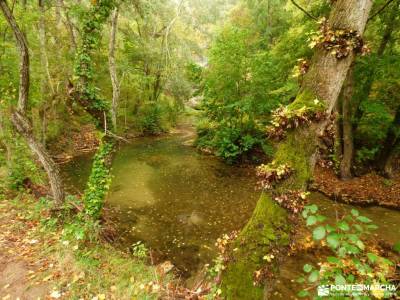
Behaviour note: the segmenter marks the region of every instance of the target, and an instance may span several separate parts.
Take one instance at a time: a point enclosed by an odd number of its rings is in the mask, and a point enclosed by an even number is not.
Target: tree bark
[[[398,107],[393,121],[387,132],[386,139],[381,150],[379,154],[376,162],[378,169],[382,172],[384,176],[388,177],[392,177],[392,162],[397,150],[398,146],[400,142],[400,107]]]
[[[237,250],[231,253],[231,261],[222,275],[221,285],[224,296],[228,299],[268,299],[272,283],[267,281],[264,289],[253,286],[254,272],[264,266],[263,256],[275,249],[287,246],[290,240],[290,222],[287,218],[288,212],[274,201],[276,195],[284,195],[291,191],[305,190],[312,175],[315,163],[318,138],[325,127],[327,122],[321,122],[307,127],[300,127],[288,133],[285,140],[279,144],[275,157],[275,161],[277,165],[287,164],[295,171],[290,177],[262,195],[252,216],[248,223],[239,235],[233,246]],[[330,53],[319,47],[314,54],[309,72],[305,76],[304,80],[296,99],[290,106],[297,105],[301,107],[308,103],[313,103],[316,98],[325,104],[329,116],[335,106],[349,69],[354,60],[355,53],[350,53],[346,58],[338,59]],[[328,23],[332,29],[351,29],[363,34],[372,4],[372,0],[337,0],[333,4]],[[272,273],[277,272],[279,265],[279,260],[277,259],[269,267]]]
[[[113,91],[112,106],[111,111],[111,115],[114,131],[117,127],[117,120],[118,106],[120,94],[120,86],[117,74],[116,65],[115,53],[116,43],[116,39],[118,23],[118,8],[115,8],[111,15],[111,27],[109,47],[109,68]]]
[[[342,114],[343,150],[343,154],[340,166],[340,175],[342,179],[348,179],[352,177],[352,173],[351,171],[354,153],[353,134],[352,127],[352,123],[351,102],[353,97],[354,85],[354,66],[351,66],[348,72],[342,91],[343,95],[342,100]]]
[[[23,33],[20,29],[5,0],[0,0],[0,7],[9,25],[12,29],[16,39],[20,55],[20,72],[19,95],[17,109],[12,113],[11,120],[16,130],[25,140],[32,151],[38,158],[47,173],[51,187],[52,192],[56,206],[60,206],[64,201],[64,188],[58,167],[40,143],[35,140],[31,123],[26,114],[28,102],[30,82],[29,81],[30,71],[29,56],[29,52],[26,39]]]
[[[54,89],[49,69],[49,63],[47,53],[46,31],[45,18],[45,13],[44,0],[39,0],[39,8],[40,12],[39,25],[39,40],[42,66],[46,75],[47,80],[47,84],[50,89],[52,94],[54,94]],[[41,83],[46,86],[46,80],[45,80]]]
[[[47,173],[52,192],[52,195],[55,201],[56,207],[60,207],[63,203],[65,198],[63,183],[58,166],[53,160],[41,143],[38,142],[35,138],[32,130],[32,126],[29,119],[22,113],[18,111],[12,113],[11,120],[14,126],[17,131],[25,140],[31,150],[38,158],[43,167]]]
[[[64,4],[64,1],[62,0],[58,0],[58,4],[60,7],[65,16],[65,21],[66,27],[69,33],[71,41],[71,50],[75,52],[77,48],[77,39],[75,30],[67,9]]]
[[[389,15],[382,39],[379,45],[378,50],[376,54],[376,59],[380,60],[384,54],[388,44],[392,38],[394,32],[397,27],[397,23],[399,16],[399,5],[395,5],[392,9]],[[365,84],[362,89],[363,93],[360,97],[360,100],[356,107],[353,119],[353,134],[357,131],[358,124],[361,119],[363,115],[363,111],[361,105],[363,100],[368,98],[371,92],[372,86],[374,81],[374,77],[376,69],[377,68],[373,65],[370,70],[366,75],[367,79]]]
[[[335,114],[335,132],[334,147],[333,151],[334,151],[335,162],[340,161],[342,160],[343,156],[343,126],[342,105],[341,101],[340,101],[342,97],[339,97],[339,101],[337,101],[337,106],[336,104],[334,112]],[[335,169],[339,166],[335,165]]]

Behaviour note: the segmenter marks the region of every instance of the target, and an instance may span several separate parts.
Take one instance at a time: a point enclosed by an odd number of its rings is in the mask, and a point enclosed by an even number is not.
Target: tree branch
[[[395,0],[388,0],[378,11],[368,18],[367,22],[368,22],[374,18],[378,15],[389,5],[391,4],[389,3],[391,3]]]
[[[0,7],[10,27],[11,27],[17,42],[18,47],[20,50],[20,80],[19,89],[18,110],[24,114],[26,111],[29,92],[29,52],[25,36],[22,32],[17,23],[12,13],[5,0],[0,0]]]
[[[293,0],[290,1],[307,16],[312,19],[316,21],[318,21],[318,19],[312,15],[303,8]]]

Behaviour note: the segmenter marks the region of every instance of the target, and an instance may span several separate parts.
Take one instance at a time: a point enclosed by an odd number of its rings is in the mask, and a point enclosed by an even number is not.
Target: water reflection
[[[229,166],[212,157],[199,154],[191,147],[185,145],[188,137],[177,134],[159,138],[142,138],[120,149],[113,163],[113,183],[110,194],[107,200],[109,205],[117,209],[113,216],[127,245],[138,240],[144,241],[147,246],[163,254],[163,259],[169,259],[183,272],[183,276],[188,276],[207,263],[215,256],[214,244],[216,239],[224,233],[239,229],[243,226],[251,215],[259,194],[255,189],[254,180],[251,170]],[[69,166],[69,173],[80,174],[80,179],[75,178],[75,185],[83,182],[88,173],[90,163],[86,157]]]

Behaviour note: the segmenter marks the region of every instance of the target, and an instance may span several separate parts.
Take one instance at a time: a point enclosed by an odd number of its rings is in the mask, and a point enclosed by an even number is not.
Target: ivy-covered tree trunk
[[[291,221],[301,209],[301,202],[308,183],[312,176],[316,158],[316,152],[319,138],[326,125],[326,121],[315,122],[309,126],[301,126],[286,134],[286,138],[278,146],[273,165],[278,167],[274,170],[269,169],[269,175],[273,174],[278,178],[285,178],[274,184],[260,198],[253,215],[232,246],[237,251],[232,251],[229,264],[222,275],[222,285],[223,292],[227,299],[260,299],[267,298],[271,285],[267,278],[278,269],[278,259],[274,259],[267,267],[269,271],[263,272],[265,261],[262,257],[289,244]],[[295,101],[287,107],[287,111],[298,112],[308,107],[315,107],[317,103],[322,103],[329,117],[337,101],[348,71],[356,55],[355,51],[351,51],[342,56],[337,55],[319,43],[312,60],[310,70],[306,75]],[[337,30],[354,31],[361,35],[364,31],[372,4],[372,0],[338,0],[333,3],[327,26],[333,31]],[[254,286],[254,281],[267,281],[265,288]],[[291,175],[286,178],[287,173]]]
[[[94,83],[94,76],[95,72],[93,58],[95,52],[101,40],[101,34],[104,24],[107,20],[114,9],[116,4],[114,0],[99,0],[92,3],[88,11],[84,16],[82,21],[81,38],[81,44],[78,49],[77,53],[75,69],[75,76],[77,79],[74,86],[71,82],[69,92],[72,101],[78,102],[92,118],[101,136],[101,141],[100,146],[95,155],[91,173],[83,197],[86,215],[95,219],[100,216],[106,195],[109,189],[111,179],[110,172],[113,151],[115,143],[114,139],[115,135],[112,133],[113,127],[110,114],[110,104],[98,94],[98,90]]]
[[[27,42],[25,36],[18,25],[5,0],[0,0],[0,8],[12,30],[16,39],[19,50],[20,58],[20,72],[19,97],[17,107],[12,113],[11,121],[15,129],[24,139],[34,155],[36,155],[46,172],[49,180],[53,196],[56,206],[59,206],[63,204],[65,195],[63,183],[58,166],[53,160],[41,143],[37,141],[33,132],[33,128],[30,120],[27,116],[27,110],[29,97],[30,79],[30,70],[29,51]]]

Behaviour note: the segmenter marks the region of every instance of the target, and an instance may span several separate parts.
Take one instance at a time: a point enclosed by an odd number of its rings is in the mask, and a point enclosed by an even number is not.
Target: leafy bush
[[[329,247],[332,255],[327,257],[326,261],[321,263],[316,267],[310,264],[304,265],[303,270],[308,275],[300,277],[298,282],[314,286],[319,285],[328,285],[333,284],[340,285],[361,283],[366,285],[383,284],[389,284],[391,277],[395,271],[395,264],[387,258],[380,256],[376,250],[368,247],[363,240],[371,234],[371,230],[378,228],[367,217],[360,215],[358,211],[354,209],[351,210],[351,214],[345,216],[333,225],[327,223],[325,216],[318,214],[318,208],[315,204],[304,207],[302,214],[307,226],[313,228],[312,233],[313,240]],[[309,297],[311,296],[307,288],[298,293],[302,297]],[[381,295],[373,294],[374,297],[381,298],[391,296],[386,293]],[[361,299],[370,299],[368,296]]]
[[[30,155],[30,152],[26,145],[19,139],[17,139],[13,147],[13,151],[11,159],[11,166],[8,177],[8,184],[9,188],[16,190],[23,188],[23,182],[26,178],[30,178],[33,182],[37,183],[41,183],[43,180],[42,176],[42,172],[40,171]]]
[[[198,138],[196,142],[197,147],[202,148],[207,148],[215,153],[219,157],[220,157],[228,163],[233,163],[252,150],[257,147],[261,147],[263,140],[262,134],[254,129],[252,130],[248,130],[251,128],[230,127],[224,123],[220,126],[216,126],[207,122],[207,120],[204,120],[198,123],[197,128]]]
[[[159,105],[155,103],[151,103],[146,105],[140,109],[138,114],[137,121],[137,125],[140,131],[146,134],[157,134],[163,131],[161,117],[162,119],[162,111]]]

